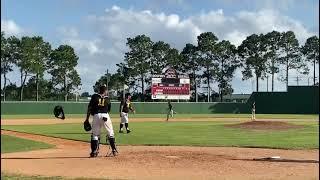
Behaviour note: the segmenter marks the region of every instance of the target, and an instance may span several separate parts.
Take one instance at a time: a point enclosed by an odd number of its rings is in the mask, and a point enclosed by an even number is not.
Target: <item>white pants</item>
[[[255,114],[255,110],[252,110],[252,115],[251,120],[255,120],[256,119]]]
[[[121,113],[121,122],[122,124],[127,123],[128,123],[128,113],[122,112]]]
[[[92,129],[92,134],[94,138],[95,139],[99,137],[101,132],[101,128],[102,126],[106,129],[108,137],[114,137],[114,134],[112,122],[110,117],[108,113],[98,113],[93,116]],[[105,122],[104,118],[108,118],[107,119]]]

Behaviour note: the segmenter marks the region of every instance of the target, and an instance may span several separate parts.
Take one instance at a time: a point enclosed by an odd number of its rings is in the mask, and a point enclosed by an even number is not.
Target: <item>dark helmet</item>
[[[127,98],[132,95],[130,93],[126,93],[125,96],[125,98]]]
[[[104,93],[107,89],[106,85],[104,84],[102,85],[100,85],[99,88],[99,93]]]

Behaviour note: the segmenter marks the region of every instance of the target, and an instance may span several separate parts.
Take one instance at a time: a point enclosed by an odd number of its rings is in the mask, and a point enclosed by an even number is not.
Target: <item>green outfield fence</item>
[[[250,97],[246,103],[223,103],[215,102],[209,103],[201,102],[197,103],[193,102],[188,102],[172,103],[174,107],[174,110],[180,114],[201,114],[224,113],[251,113],[251,106],[254,101],[256,104],[256,113],[261,114],[319,114],[319,86],[292,86],[288,88],[288,92],[254,92]],[[51,114],[55,105],[59,105],[63,106],[66,114],[85,114],[88,102],[54,102],[50,101],[34,102],[6,101],[8,102],[1,102],[1,114],[5,115],[34,114]],[[166,113],[167,109],[167,103],[163,102],[132,102],[138,114],[159,114]],[[119,102],[113,102],[112,105],[111,113],[117,113],[119,109]]]

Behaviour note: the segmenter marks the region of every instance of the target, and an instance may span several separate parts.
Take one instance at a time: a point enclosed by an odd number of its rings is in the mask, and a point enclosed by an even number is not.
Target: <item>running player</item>
[[[105,85],[99,87],[99,93],[97,94],[92,95],[88,108],[86,119],[85,121],[89,121],[89,118],[91,114],[93,117],[92,125],[91,146],[91,150],[90,157],[97,157],[99,152],[100,136],[101,129],[102,125],[106,130],[107,134],[106,140],[108,145],[108,139],[112,150],[112,156],[116,156],[118,152],[115,144],[115,140],[113,128],[111,119],[109,115],[109,113],[111,109],[111,105],[110,100],[107,95],[107,89]]]
[[[136,112],[132,106],[131,101],[131,97],[130,93],[128,93],[125,95],[125,99],[121,101],[119,112],[120,112],[120,117],[121,119],[119,133],[123,133],[123,125],[125,125],[126,131],[128,133],[132,132],[129,129],[128,121],[128,116],[129,110],[134,113]]]

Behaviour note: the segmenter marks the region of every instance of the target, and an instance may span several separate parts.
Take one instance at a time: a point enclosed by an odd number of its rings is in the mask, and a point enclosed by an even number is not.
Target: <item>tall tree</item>
[[[191,80],[191,84],[193,87],[194,92],[195,96],[195,101],[198,102],[198,95],[197,86],[198,88],[197,80],[198,76],[197,72],[198,70],[199,72],[200,68],[198,65],[199,62],[197,61],[199,60],[197,54],[197,47],[192,44],[186,44],[181,53],[183,65],[182,67],[186,70],[189,75]]]
[[[266,73],[267,68],[266,65],[266,59],[264,58],[266,51],[264,40],[264,35],[262,34],[259,35],[253,34],[246,38],[238,48],[238,54],[241,59],[244,69],[242,72],[244,81],[245,80],[253,77],[253,73],[255,74],[256,82],[256,90],[258,93],[259,89],[259,78],[264,78]]]
[[[12,70],[13,63],[15,58],[14,57],[13,46],[11,45],[14,45],[9,42],[5,36],[4,32],[1,32],[1,74],[3,74],[4,81],[2,95],[3,93],[3,100],[6,101],[6,84],[8,80],[7,75],[7,73],[11,72]]]
[[[203,77],[207,78],[206,79],[207,84],[208,88],[208,102],[210,102],[210,82],[212,79],[213,74],[212,72],[212,68],[215,64],[213,62],[216,57],[215,56],[214,47],[218,39],[212,32],[204,32],[206,33],[202,33],[197,37],[198,43],[198,56],[200,60],[200,64],[199,64],[204,70]]]
[[[5,97],[9,100],[18,100],[19,98],[19,92],[20,88],[16,86],[16,84],[11,83],[9,84],[8,84],[6,88],[7,90],[7,97]]]
[[[78,57],[75,53],[73,48],[71,46],[65,45],[60,45],[59,47],[52,52],[50,56],[50,60],[48,62],[49,71],[48,71],[52,76],[52,81],[54,84],[54,86],[58,86],[62,87],[62,91],[64,92],[65,102],[68,98],[68,94],[73,90],[77,88],[81,85],[81,80],[79,75],[75,69],[78,63]]]
[[[133,75],[136,74],[135,70],[134,70],[130,68],[125,64],[124,63],[120,63],[115,65],[119,68],[117,70],[117,74],[119,74],[119,78],[121,83],[121,88],[122,94],[119,94],[120,99],[124,98],[125,94],[125,87],[133,88],[137,90],[136,77]]]
[[[137,77],[140,79],[141,83],[141,90],[143,94],[145,91],[145,84],[147,73],[149,72],[150,68],[150,62],[153,44],[153,43],[150,38],[145,35],[139,35],[135,37],[127,39],[127,45],[129,48],[129,52],[125,53],[125,62],[128,67],[129,68],[134,69],[132,76]],[[144,97],[143,99],[142,99],[144,102]]]
[[[23,101],[24,89],[27,78],[30,74],[31,62],[30,63],[31,57],[30,59],[31,54],[29,53],[32,46],[33,42],[32,38],[28,37],[22,37],[21,40],[17,38],[13,37],[12,36],[11,43],[12,45],[13,43],[16,50],[16,58],[15,62],[17,66],[18,68],[19,66],[20,76],[20,101]]]
[[[101,84],[107,84],[107,82],[109,82],[108,85],[109,90],[118,91],[122,91],[123,87],[123,84],[124,78],[120,72],[118,72],[114,74],[105,74],[99,78],[99,79],[95,84],[93,87],[94,91],[97,92],[98,92],[98,89]]]
[[[167,57],[170,50],[170,45],[162,41],[157,41],[159,42],[154,43],[152,47],[152,51],[150,65],[151,74],[160,74],[167,64],[168,62],[166,58]]]
[[[281,54],[279,59],[281,64],[283,64],[285,67],[286,74],[285,77],[286,86],[288,89],[289,75],[289,70],[292,69],[296,69],[298,70],[305,67],[306,65],[302,62],[301,55],[299,47],[299,43],[295,36],[294,32],[290,31],[285,32],[281,33],[280,44],[280,52]]]
[[[272,86],[271,88],[273,93],[274,89],[274,75],[279,72],[279,54],[281,33],[276,31],[273,31],[266,34],[265,37],[266,52],[265,57],[267,59],[267,63],[268,73],[272,74],[271,75],[271,78]]]
[[[187,71],[183,68],[183,63],[182,59],[178,50],[174,48],[170,48],[168,52],[168,53],[165,58],[167,62],[167,66],[168,65],[177,70],[178,71],[183,72]]]
[[[215,48],[216,56],[215,61],[218,66],[215,66],[214,73],[214,77],[216,81],[218,83],[220,98],[221,103],[223,99],[223,96],[233,92],[232,88],[230,83],[231,83],[233,77],[234,71],[235,73],[236,68],[240,66],[240,62],[238,58],[237,57],[237,48],[232,44],[228,41],[224,40],[216,44]]]
[[[36,101],[40,100],[39,99],[39,83],[41,78],[42,80],[45,71],[46,69],[46,64],[50,57],[51,49],[51,45],[47,42],[44,41],[42,37],[36,36],[37,37],[32,37],[30,41],[27,41],[31,44],[28,44],[27,49],[28,47],[28,56],[25,57],[28,58],[28,62],[30,62],[30,73],[31,73],[35,74],[36,90]]]
[[[309,38],[308,38],[305,43],[303,47],[301,49],[302,53],[306,56],[306,60],[312,63],[313,63],[313,79],[314,83],[312,84],[316,85],[316,64],[319,64],[319,38],[317,36],[313,36]]]
[[[36,90],[37,86],[37,84],[41,87],[41,91],[39,91],[39,99],[44,99],[42,100],[49,99],[53,99],[59,94],[57,93],[56,93],[54,88],[52,86],[52,82],[49,81],[45,79],[41,79],[37,80],[35,75],[28,80],[28,81],[25,86],[24,93],[24,98],[33,99],[35,99],[37,96]]]

